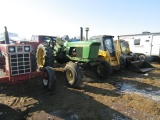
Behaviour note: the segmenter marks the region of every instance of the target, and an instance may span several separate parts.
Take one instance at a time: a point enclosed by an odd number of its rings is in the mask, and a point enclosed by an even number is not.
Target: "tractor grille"
[[[23,74],[31,72],[30,63],[30,54],[26,53],[28,54],[11,54],[10,57],[11,73],[11,75]]]

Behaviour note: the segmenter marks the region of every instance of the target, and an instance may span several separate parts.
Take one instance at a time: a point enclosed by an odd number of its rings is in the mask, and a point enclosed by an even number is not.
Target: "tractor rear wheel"
[[[42,83],[44,87],[47,91],[53,90],[54,87],[56,82],[56,75],[54,70],[49,67],[45,67],[44,70],[45,74],[42,78]]]
[[[37,59],[37,67],[39,68],[48,66],[53,67],[54,60],[53,49],[53,48],[46,44],[40,44],[37,49],[36,57]]]
[[[110,64],[106,61],[101,61],[99,65],[97,65],[96,70],[96,72],[98,76],[101,80],[104,80],[104,78],[108,77],[111,73],[112,72],[112,68]]]
[[[82,76],[81,77],[81,72],[77,64],[75,64],[72,62],[68,62],[65,67],[65,71],[66,81],[68,86],[74,88],[78,87],[81,82]]]

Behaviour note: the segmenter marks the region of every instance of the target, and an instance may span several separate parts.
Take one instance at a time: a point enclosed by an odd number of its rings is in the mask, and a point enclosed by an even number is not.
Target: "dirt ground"
[[[100,81],[96,76],[96,75],[89,71],[85,72],[83,79],[83,86],[78,89],[68,88],[65,83],[63,73],[57,72],[57,80],[55,88],[53,92],[47,92],[42,88],[41,79],[38,77],[24,83],[13,85],[0,84],[0,120],[63,120],[124,120],[160,120],[160,93],[157,92],[160,90],[160,64],[154,62],[153,65],[156,69],[146,74],[141,74],[124,70],[114,73],[103,82]],[[138,92],[127,92],[122,89],[125,85],[133,85]],[[146,93],[147,94],[138,94],[139,91]]]

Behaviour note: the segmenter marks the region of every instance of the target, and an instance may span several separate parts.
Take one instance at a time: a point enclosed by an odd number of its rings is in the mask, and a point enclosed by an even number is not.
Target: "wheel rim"
[[[71,70],[66,70],[66,76],[69,83],[72,84],[74,80],[73,74]]]
[[[97,66],[97,71],[98,75],[103,76],[105,75],[105,67],[101,64]]]
[[[139,57],[141,60],[145,60],[145,56],[144,55],[140,55]]]
[[[44,50],[40,48],[37,54],[38,54],[38,58],[37,56],[38,60],[38,66],[43,67],[45,63],[45,57]]]
[[[43,79],[43,83],[46,87],[48,83],[48,80],[47,79]]]
[[[46,73],[45,74],[45,78],[43,78],[43,82],[44,86],[47,86],[48,82],[48,77]]]

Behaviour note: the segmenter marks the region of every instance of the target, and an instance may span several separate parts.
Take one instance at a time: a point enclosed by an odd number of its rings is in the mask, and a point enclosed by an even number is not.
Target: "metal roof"
[[[111,35],[96,35],[98,36],[93,36],[89,38],[92,39],[97,38],[108,37],[115,37]]]
[[[160,32],[155,33],[145,32],[141,33],[143,34],[136,34],[124,35],[120,35],[117,37],[121,37],[134,36],[139,36],[152,35],[160,35]]]

